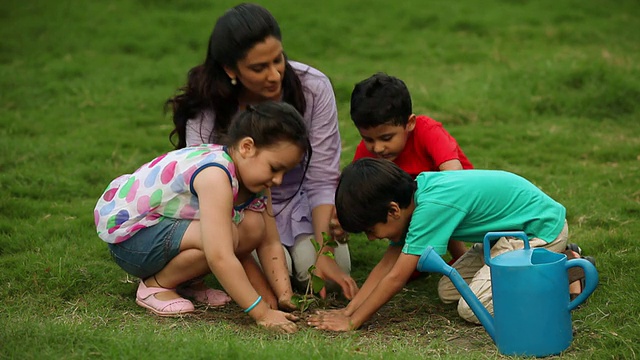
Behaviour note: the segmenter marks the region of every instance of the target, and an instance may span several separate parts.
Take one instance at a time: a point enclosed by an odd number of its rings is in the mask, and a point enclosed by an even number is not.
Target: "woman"
[[[283,51],[280,28],[274,17],[265,8],[252,4],[241,4],[225,12],[218,20],[211,35],[205,62],[189,70],[187,83],[178,95],[168,100],[166,104],[172,108],[175,127],[170,136],[177,148],[204,143],[217,143],[221,135],[225,134],[233,115],[247,106],[269,100],[281,100],[293,105],[302,115],[309,131],[312,154],[306,173],[301,165],[287,174],[281,186],[272,190],[273,206],[281,241],[286,250],[287,260],[295,285],[304,287],[309,279],[308,268],[315,263],[317,275],[340,286],[346,298],[351,299],[359,289],[350,275],[350,258],[347,244],[322,250],[335,252],[335,260],[327,256],[316,257],[316,252],[310,239],[314,238],[323,245],[322,232],[332,233],[329,224],[335,211],[334,197],[339,171],[339,163],[341,147],[335,98],[329,79],[319,71],[305,64],[288,60]],[[323,289],[320,296],[325,296],[327,290]]]

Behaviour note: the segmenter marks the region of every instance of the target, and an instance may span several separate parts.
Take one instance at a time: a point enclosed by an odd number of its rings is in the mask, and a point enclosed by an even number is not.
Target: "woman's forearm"
[[[330,229],[329,225],[334,207],[333,205],[329,204],[325,204],[315,207],[312,211],[312,224],[314,232],[314,236],[316,240],[322,246],[324,247],[323,232],[329,234]],[[323,251],[330,250],[334,250],[332,249],[323,249]]]

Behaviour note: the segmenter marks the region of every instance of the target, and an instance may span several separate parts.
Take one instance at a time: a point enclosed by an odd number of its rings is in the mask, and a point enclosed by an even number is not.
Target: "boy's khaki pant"
[[[459,272],[461,276],[469,285],[472,291],[478,298],[483,306],[493,315],[492,289],[491,285],[490,270],[489,266],[485,264],[484,255],[483,244],[477,242],[462,256],[452,266]],[[474,323],[481,324],[465,300],[461,296],[448,277],[444,276],[440,280],[438,286],[438,293],[441,300],[445,303],[452,303],[458,300],[458,313],[464,320]],[[568,229],[566,221],[564,227],[558,236],[553,242],[549,243],[537,238],[532,238],[528,240],[531,248],[538,247],[545,248],[551,251],[560,253],[566,249],[568,237]],[[520,239],[509,237],[501,237],[491,249],[490,253],[492,258],[506,252],[524,248],[524,242]]]

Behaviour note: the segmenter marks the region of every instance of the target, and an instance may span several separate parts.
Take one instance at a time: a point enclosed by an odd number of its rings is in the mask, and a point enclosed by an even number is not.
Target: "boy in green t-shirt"
[[[353,160],[369,157],[391,160],[414,178],[422,172],[473,169],[473,166],[453,136],[445,129],[441,123],[424,115],[413,114],[412,101],[408,87],[401,79],[382,73],[377,73],[356,84],[352,92],[350,114],[353,122],[362,138],[356,149]],[[452,257],[450,265],[463,255],[468,250],[463,242],[453,240],[448,243],[448,249]],[[421,274],[416,271],[415,277]]]
[[[391,161],[381,159],[365,158],[348,165],[342,173],[336,195],[337,217],[345,231],[355,233],[364,232],[369,240],[388,238],[391,242],[380,262],[373,269],[358,293],[344,309],[320,313],[309,318],[309,324],[320,329],[343,331],[357,329],[397,293],[401,290],[415,269],[421,254],[430,245],[441,255],[445,253],[450,238],[475,244],[453,265],[485,307],[493,313],[489,266],[484,263],[482,242],[485,234],[491,231],[523,231],[527,234],[531,247],[543,247],[555,252],[564,252],[567,244],[568,232],[565,216],[565,208],[524,178],[508,172],[492,170],[475,170],[444,172],[423,172],[415,180]],[[443,277],[438,286],[439,297],[445,302],[458,301],[458,313],[467,321],[479,323],[473,312],[448,279]],[[515,238],[500,238],[491,250],[491,257],[523,247],[523,241]]]

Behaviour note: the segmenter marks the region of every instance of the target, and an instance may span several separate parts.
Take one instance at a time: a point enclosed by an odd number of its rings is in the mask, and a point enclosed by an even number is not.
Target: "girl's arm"
[[[232,190],[227,173],[219,167],[208,167],[199,172],[193,181],[193,185],[199,200],[202,247],[211,270],[230,297],[243,309],[254,307],[247,313],[259,323],[268,327],[277,327],[286,332],[292,332],[296,330],[296,325],[289,320],[287,314],[270,309],[266,302],[262,301],[256,302],[259,295],[252,286],[245,272],[241,263],[234,253],[238,244],[237,230],[231,219],[233,200]]]
[[[278,309],[278,301],[263,271],[260,266],[254,258],[252,254],[249,254],[239,259],[241,262],[247,276],[253,287],[258,293],[262,297],[262,301],[266,302],[271,309]]]
[[[293,293],[292,289],[284,252],[277,229],[275,219],[273,216],[271,193],[268,192],[267,210],[262,213],[266,227],[266,237],[263,243],[258,246],[257,253],[267,279],[274,292],[280,306],[289,309],[294,309],[295,307],[291,302],[291,297]]]
[[[237,246],[237,230],[231,219],[233,200],[232,190],[228,176],[224,170],[216,167],[208,167],[197,174],[193,181],[193,185],[198,197],[200,209],[200,217],[202,246],[209,266],[218,280],[230,296],[243,308],[249,308],[259,296],[251,285],[241,264],[234,251]],[[265,312],[268,307],[264,304],[258,304],[251,313],[257,316]]]

